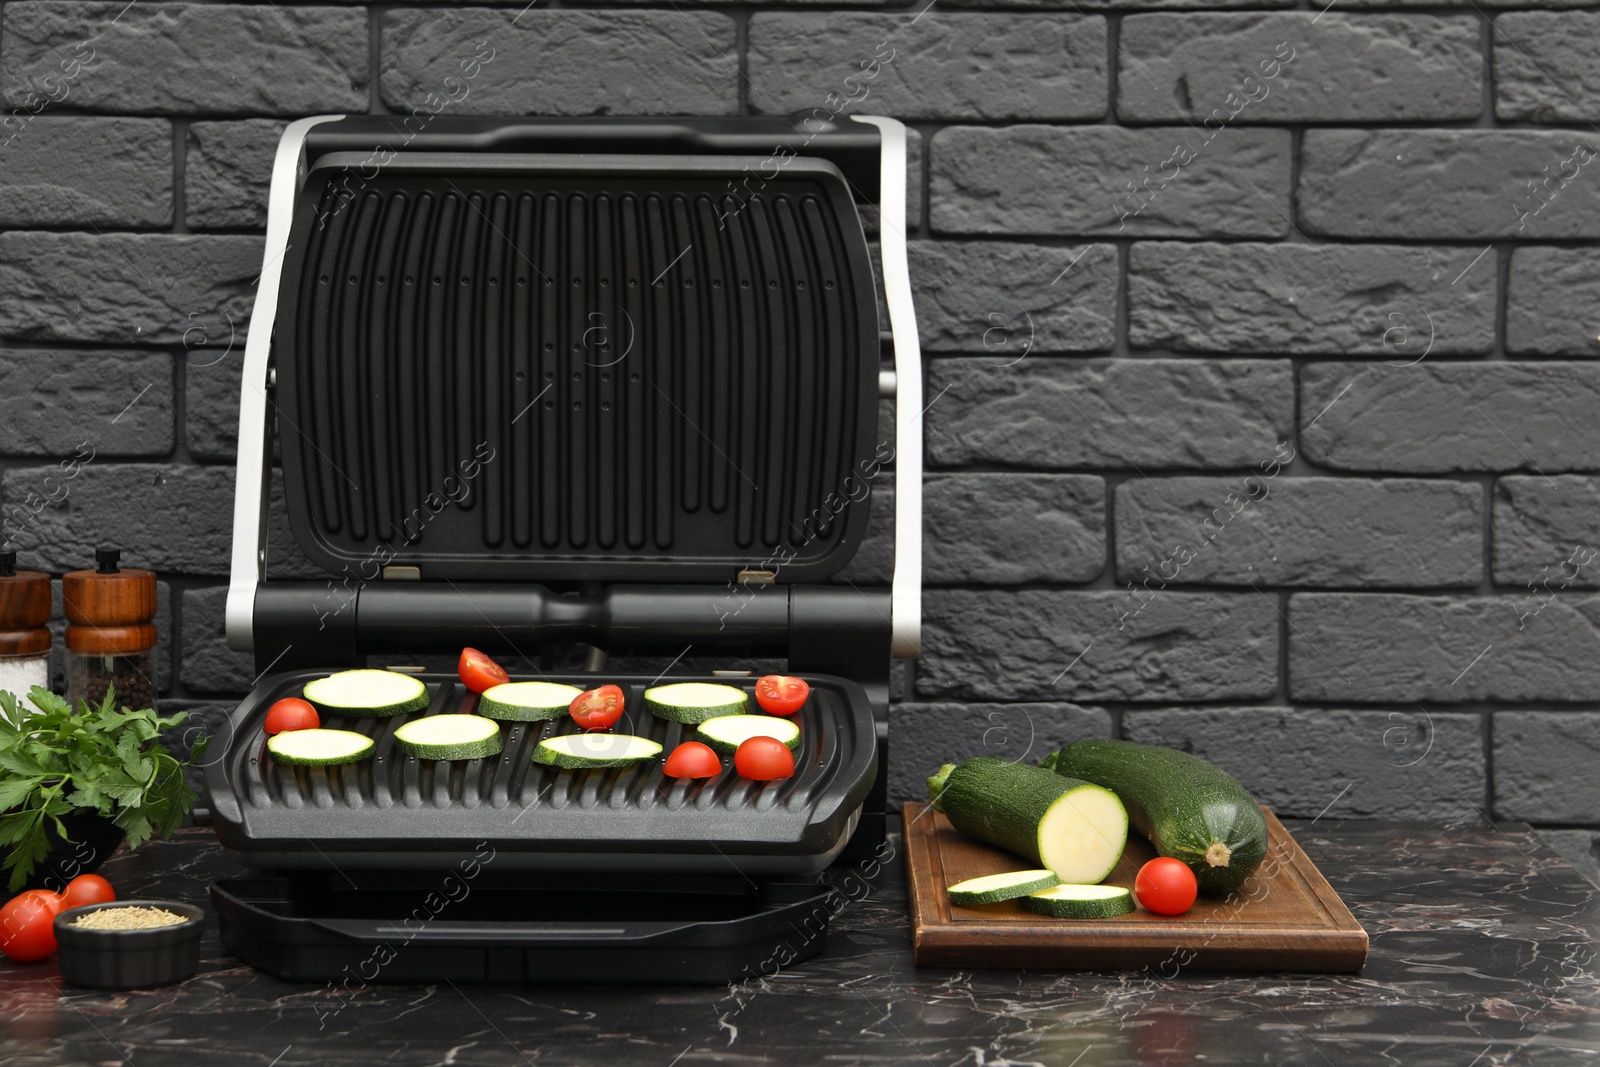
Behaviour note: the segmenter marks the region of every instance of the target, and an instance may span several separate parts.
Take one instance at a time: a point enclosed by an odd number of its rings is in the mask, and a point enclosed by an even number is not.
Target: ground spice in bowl
[[[149,929],[177,925],[188,921],[185,917],[160,908],[141,906],[122,907],[98,909],[80,916],[73,923],[77,928],[122,930]]]

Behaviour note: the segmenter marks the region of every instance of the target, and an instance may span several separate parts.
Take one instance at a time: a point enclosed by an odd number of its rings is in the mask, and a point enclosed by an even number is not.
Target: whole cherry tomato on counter
[[[1177,915],[1185,912],[1194,904],[1198,889],[1196,877],[1191,869],[1181,861],[1170,857],[1158,857],[1144,864],[1136,875],[1135,894],[1140,904],[1148,910],[1160,915]]]
[[[53,908],[48,899],[57,895],[36,889],[20,894],[0,908],[0,951],[15,962],[30,962],[43,959],[54,953],[57,947],[53,924],[59,909],[59,899]]]
[[[95,874],[82,874],[72,879],[64,888],[61,895],[63,909],[113,902],[117,899],[111,884],[104,878]]]

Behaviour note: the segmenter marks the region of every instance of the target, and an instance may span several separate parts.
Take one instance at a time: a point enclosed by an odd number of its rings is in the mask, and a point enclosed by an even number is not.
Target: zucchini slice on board
[[[685,682],[652,687],[645,690],[644,697],[647,708],[659,718],[686,724],[695,725],[720,716],[743,714],[748,710],[749,700],[746,692],[733,686],[711,683]]]
[[[279,733],[269,738],[266,746],[269,754],[275,762],[287,765],[320,766],[336,765],[356,762],[372,755],[375,748],[375,740],[363,734],[346,730],[317,728]]]
[[[375,669],[357,669],[340,672],[306,683],[303,689],[303,696],[325,715],[337,717],[385,717],[417,711],[427,707],[430,701],[428,690],[422,681],[412,676],[391,671]]]
[[[1204,759],[1174,749],[1111,739],[1096,739],[1075,743],[1045,757],[1040,765],[1068,778],[1090,781],[1112,790],[1125,803],[1133,829],[1147,837],[1159,855],[1178,859],[1191,867],[1202,892],[1226,893],[1238,887],[1262,861],[1267,851],[1267,826],[1259,803],[1233,777]]]
[[[440,714],[409,721],[395,730],[394,738],[398,746],[410,755],[421,759],[444,760],[471,760],[499,754],[503,747],[499,724],[494,720],[471,714]]]
[[[791,720],[767,715],[728,715],[711,719],[701,724],[696,731],[696,738],[723,755],[734,754],[741,743],[752,737],[765,736],[781,741],[792,751],[799,748],[800,727]]]
[[[1106,885],[1068,885],[1064,884],[1026,895],[1022,900],[1022,907],[1031,912],[1059,918],[1078,919],[1110,918],[1134,912],[1135,907],[1132,895],[1127,889]]]
[[[948,887],[947,894],[952,902],[959,905],[988,904],[1024,897],[1059,884],[1058,877],[1049,870],[1039,869],[990,875],[965,880]]]
[[[661,754],[663,746],[645,738],[629,735],[594,732],[556,736],[542,740],[536,748],[532,758],[534,762],[569,769],[628,766],[648,762]]]
[[[1052,870],[1062,883],[1094,884],[1106,879],[1119,861],[1127,841],[1128,815],[1119,798],[1107,788],[1053,774],[1039,767],[1013,763],[994,757],[971,757],[959,765],[946,765],[929,780],[930,803],[961,833],[1009,850]]]
[[[493,719],[505,721],[538,721],[559,718],[567,714],[571,702],[583,692],[575,686],[543,681],[505,682],[490,688],[480,695],[477,705],[477,714]]]

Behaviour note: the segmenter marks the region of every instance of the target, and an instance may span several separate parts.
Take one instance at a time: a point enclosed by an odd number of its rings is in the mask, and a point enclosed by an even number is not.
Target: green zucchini
[[[471,760],[499,754],[503,749],[499,724],[494,720],[471,714],[438,714],[407,722],[395,730],[394,737],[398,746],[410,755],[421,759],[444,760]]]
[[[1127,889],[1108,885],[1058,885],[1023,897],[1022,907],[1031,912],[1059,918],[1080,919],[1111,918],[1133,912],[1135,908],[1132,895]]]
[[[412,676],[391,671],[374,669],[358,669],[339,672],[307,683],[303,688],[303,697],[325,715],[340,717],[386,717],[421,710],[429,705],[429,693],[423,682]]]
[[[544,739],[538,744],[532,757],[534,762],[569,769],[596,768],[626,766],[648,762],[662,753],[662,745],[644,738],[628,735],[593,732],[558,736]]]
[[[1164,747],[1107,739],[1077,742],[1045,757],[1041,765],[1067,778],[1086,780],[1113,790],[1126,805],[1133,827],[1150,840],[1158,854],[1179,859],[1192,869],[1202,892],[1226,893],[1238,887],[1257,867],[1267,852],[1267,827],[1260,805],[1237,781],[1216,766],[1191,754]]]
[[[701,724],[696,731],[697,738],[718,752],[726,755],[735,753],[742,742],[756,736],[770,737],[783,742],[791,751],[799,748],[800,727],[790,719],[766,715],[730,715],[717,717]]]
[[[356,762],[371,755],[376,747],[373,739],[359,732],[335,729],[314,728],[280,733],[269,738],[266,746],[269,754],[275,762],[286,765],[323,766]]]
[[[1048,868],[1064,883],[1096,884],[1112,873],[1127,843],[1128,814],[1113,792],[1088,782],[1070,780],[1033,766],[1013,763],[993,757],[972,757],[958,765],[946,765],[929,780],[930,803],[961,833],[1010,850]]]
[[[543,681],[505,682],[490,688],[478,697],[477,714],[493,719],[505,721],[539,721],[559,718],[567,714],[571,702],[583,692],[576,686]]]
[[[968,879],[948,887],[947,894],[952,902],[959,905],[989,904],[1015,899],[1060,884],[1054,873],[1048,870],[1039,869],[990,875]]]
[[[711,683],[685,682],[647,688],[643,694],[647,709],[659,718],[686,724],[695,725],[720,716],[743,714],[748,710],[749,701],[745,691],[731,686]]]

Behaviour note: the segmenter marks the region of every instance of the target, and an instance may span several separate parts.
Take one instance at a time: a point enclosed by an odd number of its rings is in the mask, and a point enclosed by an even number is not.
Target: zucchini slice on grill
[[[471,760],[499,754],[503,749],[499,724],[494,720],[471,714],[443,714],[429,716],[406,723],[395,730],[394,737],[397,745],[409,754],[420,759],[447,760]]]
[[[286,765],[325,766],[357,762],[371,755],[375,747],[374,739],[354,731],[318,728],[280,733],[268,739],[266,748],[275,762]]]
[[[492,719],[508,721],[538,721],[560,718],[568,713],[569,705],[583,691],[576,686],[542,681],[505,682],[490,688],[479,697],[477,708],[478,714]]]
[[[536,748],[532,758],[534,762],[570,769],[627,766],[649,762],[661,754],[663,746],[645,738],[629,735],[594,732],[556,736],[542,740]]]
[[[325,715],[340,717],[384,717],[408,713],[426,708],[430,701],[428,690],[422,681],[409,675],[378,669],[358,669],[340,672],[307,683],[303,689],[303,696]]]
[[[749,701],[745,691],[731,686],[713,683],[683,682],[648,688],[644,693],[645,705],[657,717],[671,721],[694,725],[721,716],[741,714],[748,710]]]

